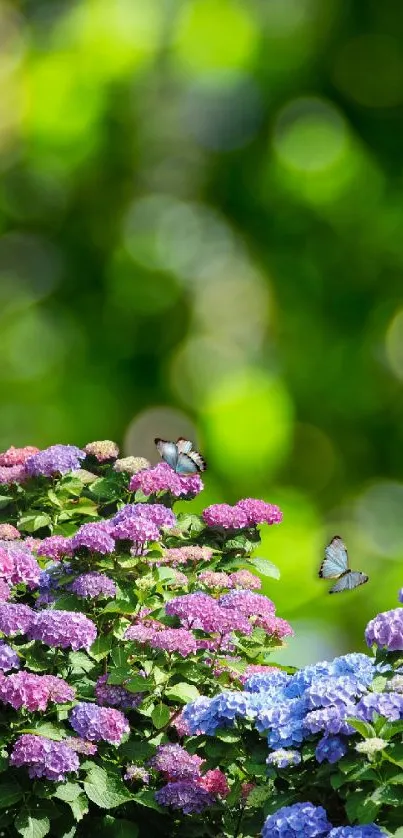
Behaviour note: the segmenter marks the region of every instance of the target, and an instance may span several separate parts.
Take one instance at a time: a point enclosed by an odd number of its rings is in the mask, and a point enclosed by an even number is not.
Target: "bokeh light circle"
[[[301,172],[319,173],[335,165],[345,153],[348,146],[348,133],[346,124],[343,116],[333,104],[322,99],[316,98],[299,98],[287,104],[279,114],[276,121],[273,137],[273,145],[279,159],[287,168]]]
[[[379,481],[365,491],[358,500],[356,506],[356,516],[358,523],[362,529],[363,537],[367,542],[371,549],[380,554],[393,558],[400,558],[403,554],[403,484],[390,481]]]

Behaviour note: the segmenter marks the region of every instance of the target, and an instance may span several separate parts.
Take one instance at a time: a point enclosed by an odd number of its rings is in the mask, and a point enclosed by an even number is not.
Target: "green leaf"
[[[129,680],[125,680],[123,683],[124,688],[132,693],[151,692],[154,688],[154,683],[152,679],[144,678],[140,676],[132,676]]]
[[[206,526],[200,516],[194,514],[184,513],[180,513],[177,517],[177,528],[183,533],[185,532],[190,534],[193,536],[200,534],[206,527]]]
[[[349,725],[354,728],[357,732],[361,734],[363,738],[372,738],[376,736],[376,732],[373,726],[366,722],[353,718],[347,718],[346,720]]]
[[[161,729],[167,725],[170,719],[170,711],[168,707],[162,703],[161,703],[156,706],[152,712],[151,717],[152,721],[154,725],[157,729]]]
[[[232,730],[221,729],[221,730],[216,731],[215,736],[220,740],[227,743],[232,744],[240,740],[240,733]]]
[[[23,515],[19,520],[17,525],[19,529],[28,532],[34,532],[41,528],[49,526],[51,523],[51,517],[46,514],[41,513],[39,514],[33,514]]]
[[[120,645],[114,648],[111,653],[111,657],[113,662],[115,666],[119,668],[123,668],[127,666],[127,651]]]
[[[0,783],[0,808],[7,808],[11,806],[17,802],[23,797],[23,793],[21,788],[18,783],[12,780],[8,780]]]
[[[401,805],[402,801],[402,795],[401,790],[391,788],[388,784],[384,784],[375,789],[375,790],[372,794],[370,799],[379,806],[384,805],[397,806]]]
[[[132,799],[141,805],[159,812],[164,812],[165,810],[161,807],[159,805],[155,799],[155,791],[145,789],[138,792],[132,796]]]
[[[81,794],[73,800],[68,802],[68,804],[76,821],[79,821],[88,813],[89,809],[88,799],[85,794]]]
[[[72,674],[79,675],[90,672],[94,669],[95,664],[89,657],[86,653],[78,651],[74,652],[70,652],[68,656],[69,663],[72,670]]]
[[[107,683],[111,685],[121,685],[124,681],[128,681],[132,678],[132,674],[131,670],[127,666],[127,657],[126,659],[126,667],[118,668],[112,670],[108,675],[108,679]]]
[[[280,571],[273,563],[266,559],[257,557],[248,560],[248,564],[252,565],[260,574],[264,576],[269,577],[276,579],[280,579]]]
[[[118,806],[132,799],[132,796],[124,784],[120,776],[112,772],[108,772],[102,768],[96,766],[88,772],[84,785],[85,792],[90,800],[102,809],[110,809]]]
[[[199,690],[193,685],[185,682],[181,682],[166,689],[165,694],[166,698],[185,704],[189,703],[197,699],[200,695]]]
[[[35,724],[30,728],[25,728],[19,732],[22,733],[30,733],[41,736],[51,739],[55,741],[60,741],[64,738],[63,731],[61,727],[50,722],[39,722]]]
[[[7,507],[12,501],[12,498],[8,496],[2,495],[0,495],[0,509]]]
[[[251,790],[247,798],[246,805],[252,808],[261,808],[271,795],[272,793],[271,789],[266,786],[265,787],[261,786],[258,786]]]
[[[59,784],[52,796],[66,802],[70,803],[82,794],[82,790],[81,786],[77,783],[69,782],[64,782]]]
[[[110,652],[113,641],[113,637],[110,633],[106,635],[102,635],[97,638],[89,650],[88,654],[98,662],[105,658]]]
[[[386,684],[388,680],[385,676],[379,675],[377,675],[373,680],[371,686],[371,688],[373,692],[379,693],[383,692]]]
[[[138,826],[132,821],[121,819],[117,819],[110,816],[105,816],[102,823],[103,831],[102,833],[105,838],[138,838],[139,831],[138,830]]]
[[[391,739],[395,736],[403,732],[403,720],[400,720],[392,722],[385,722],[380,728],[378,732],[379,736],[385,739]],[[403,750],[402,752],[402,758],[403,756]]]
[[[25,838],[43,838],[50,832],[50,823],[48,817],[39,817],[33,816],[28,810],[24,810],[19,813],[15,819],[14,824],[16,831]]]
[[[109,613],[132,614],[137,611],[137,604],[129,602],[125,600],[115,600],[108,603],[104,608],[101,613]]]
[[[366,792],[361,791],[351,793],[348,797],[345,805],[348,818],[351,823],[357,821],[362,824],[366,824],[370,823],[375,819],[381,805],[381,804],[375,802],[368,797]]]

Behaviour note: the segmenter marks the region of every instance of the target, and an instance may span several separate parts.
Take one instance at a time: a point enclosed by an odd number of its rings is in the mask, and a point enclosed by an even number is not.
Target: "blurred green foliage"
[[[206,502],[256,495],[284,505],[285,523],[265,534],[265,553],[282,567],[282,581],[269,587],[281,612],[302,627],[289,653],[296,663],[336,649],[353,649],[361,640],[366,617],[394,605],[403,554],[403,180],[403,6],[399,0],[346,3],[341,0],[136,0],[22,0],[17,4],[0,1],[0,203],[1,445],[75,443],[106,437],[118,439],[126,453],[151,455],[153,435],[195,435],[209,461]],[[371,574],[370,584],[350,596],[329,598],[315,575],[326,540],[338,531],[346,538],[354,566]]]

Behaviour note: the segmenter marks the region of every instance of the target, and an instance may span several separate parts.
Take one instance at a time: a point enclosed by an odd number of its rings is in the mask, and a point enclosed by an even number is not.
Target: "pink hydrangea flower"
[[[28,479],[28,476],[24,465],[16,465],[14,466],[6,467],[0,466],[0,484],[5,485],[10,485],[14,483],[21,483]]]
[[[51,675],[37,675],[23,670],[0,678],[0,700],[4,703],[8,703],[16,710],[24,707],[32,712],[39,710],[46,711],[49,702],[60,703],[66,703],[72,701],[75,696],[75,690],[62,679]]]
[[[33,446],[27,446],[20,448],[16,448],[12,446],[0,455],[0,466],[9,467],[24,465],[28,458],[38,453],[39,449]]]
[[[0,526],[0,540],[12,541],[21,538],[21,535],[18,529],[12,525],[8,523],[2,523]]]
[[[199,785],[207,791],[216,797],[226,798],[230,792],[230,789],[226,777],[220,769],[214,769],[206,772],[206,774],[201,776],[198,780]]]
[[[230,578],[232,583],[232,587],[245,589],[256,590],[260,589],[262,585],[260,578],[250,572],[250,571],[242,569],[230,574]]]
[[[149,469],[142,470],[132,476],[129,486],[130,491],[135,492],[140,490],[147,496],[168,492],[176,497],[194,496],[200,493],[204,488],[202,480],[198,474],[194,474],[187,476],[177,474],[167,463],[162,462]]]
[[[201,583],[208,588],[214,589],[218,589],[231,588],[232,584],[231,577],[224,572],[217,572],[206,570],[198,575],[197,580]]]
[[[38,555],[52,559],[54,561],[59,561],[65,557],[70,557],[73,555],[72,540],[73,539],[59,535],[55,535],[46,538],[41,541],[38,547]]]
[[[277,523],[281,523],[283,516],[282,512],[278,506],[264,502],[266,501],[256,499],[248,498],[238,502],[236,505],[236,509],[241,510],[246,514],[249,526],[255,526],[259,524],[266,523],[270,525]]]
[[[184,628],[167,628],[157,632],[152,639],[152,647],[166,651],[170,653],[176,652],[184,658],[191,654],[195,654],[197,649],[196,640],[192,632]]]

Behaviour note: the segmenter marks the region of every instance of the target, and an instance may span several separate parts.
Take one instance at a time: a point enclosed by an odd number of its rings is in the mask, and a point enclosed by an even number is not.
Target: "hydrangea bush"
[[[204,489],[200,475],[179,476],[165,462],[153,467],[142,457],[121,458],[115,442],[91,442],[82,450],[72,445],[55,445],[41,451],[33,447],[12,448],[0,455],[0,832],[7,836],[73,838],[98,832],[101,837],[134,838],[189,836],[219,838],[321,838],[367,838],[398,833],[403,823],[403,611],[400,607],[375,617],[365,629],[370,655],[351,654],[299,670],[277,667],[271,657],[293,632],[288,622],[276,614],[274,603],[261,593],[262,576],[279,576],[271,562],[251,556],[260,542],[259,527],[280,524],[283,515],[277,506],[255,499],[209,506],[201,516],[175,511],[175,501],[191,499]]]

